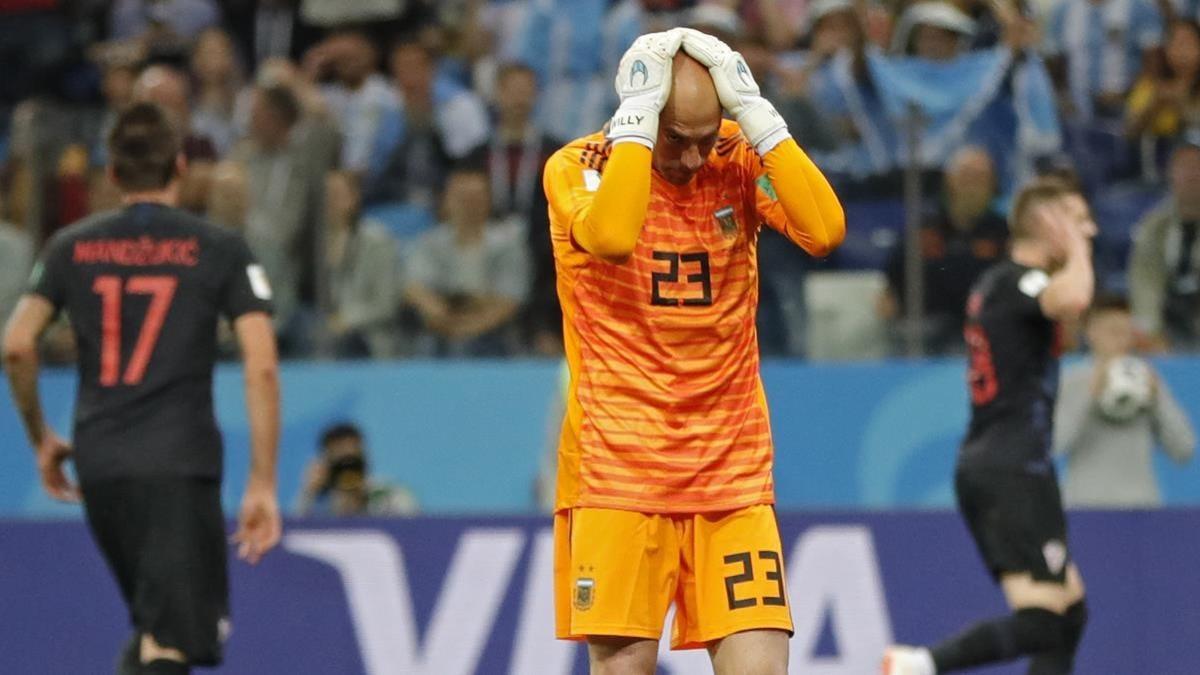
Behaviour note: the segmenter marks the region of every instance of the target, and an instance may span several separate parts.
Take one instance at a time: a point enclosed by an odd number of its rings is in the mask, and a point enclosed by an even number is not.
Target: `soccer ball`
[[[1152,373],[1146,361],[1129,356],[1113,359],[1108,365],[1105,386],[1098,399],[1098,407],[1103,416],[1114,422],[1127,422],[1143,411],[1149,405],[1152,392]]]

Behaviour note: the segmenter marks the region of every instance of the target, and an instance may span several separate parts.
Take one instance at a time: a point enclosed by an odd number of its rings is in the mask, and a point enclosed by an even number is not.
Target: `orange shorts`
[[[780,538],[773,506],[759,505],[730,512],[692,515],[660,515],[599,508],[575,508],[555,514],[555,581],[556,637],[581,640],[589,636],[616,636],[660,639],[668,607],[674,602],[676,611],[671,640],[671,649],[695,649],[736,632],[754,629],[794,630],[787,600]]]

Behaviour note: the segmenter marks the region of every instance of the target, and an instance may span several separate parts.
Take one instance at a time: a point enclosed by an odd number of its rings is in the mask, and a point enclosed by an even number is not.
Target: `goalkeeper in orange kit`
[[[676,603],[672,648],[708,648],[716,672],[749,675],[787,672],[787,640],[792,630],[773,495],[771,433],[760,374],[755,319],[758,298],[757,235],[765,223],[814,255],[825,256],[844,239],[844,213],[827,180],[794,141],[773,106],[762,97],[743,58],[719,40],[693,30],[675,29],[641,36],[624,55],[615,78],[621,104],[605,130],[572,142],[551,157],[544,172],[570,376],[566,415],[560,440],[555,524],[557,633],[559,638],[587,640],[593,673],[653,673],[667,608]]]

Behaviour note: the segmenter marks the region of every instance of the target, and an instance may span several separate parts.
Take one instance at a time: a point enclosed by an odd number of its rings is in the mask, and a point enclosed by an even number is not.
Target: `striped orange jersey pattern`
[[[570,377],[566,415],[560,439],[556,508],[603,507],[654,513],[693,513],[725,511],[774,501],[771,432],[760,374],[755,320],[758,300],[757,233],[763,222],[798,242],[806,236],[786,218],[759,157],[734,122],[725,121],[708,161],[687,186],[674,186],[653,172],[649,209],[633,255],[623,264],[608,263],[581,250],[571,237],[571,226],[587,215],[611,148],[601,132],[579,139],[559,150],[547,163],[545,175]]]

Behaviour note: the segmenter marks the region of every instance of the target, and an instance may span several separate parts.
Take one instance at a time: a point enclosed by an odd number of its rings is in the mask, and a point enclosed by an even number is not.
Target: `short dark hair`
[[[284,85],[274,84],[257,87],[259,94],[263,97],[263,101],[283,119],[289,127],[294,126],[301,116],[301,107],[297,98],[291,88]]]
[[[1028,221],[1028,216],[1035,206],[1048,201],[1071,195],[1081,195],[1080,187],[1058,177],[1050,176],[1043,176],[1035,179],[1024,185],[1014,197],[1009,218],[1009,227],[1013,238],[1021,238],[1028,237],[1032,234]]]
[[[363,434],[357,425],[349,422],[339,422],[325,428],[321,433],[319,450],[322,450],[335,441],[346,439],[363,440]]]
[[[1101,312],[1112,311],[1127,313],[1131,313],[1131,306],[1126,296],[1115,292],[1104,292],[1096,295],[1089,310],[1089,317]]]
[[[118,185],[123,191],[132,192],[161,189],[167,186],[177,175],[177,158],[181,150],[180,138],[164,110],[157,104],[146,102],[132,104],[119,114],[107,138],[109,162]]]

